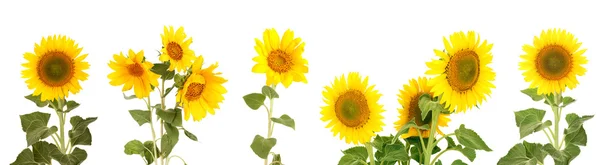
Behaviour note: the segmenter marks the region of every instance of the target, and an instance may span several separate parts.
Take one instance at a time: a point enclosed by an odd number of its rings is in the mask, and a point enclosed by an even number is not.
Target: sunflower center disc
[[[345,126],[352,127],[357,127],[362,126],[366,123],[369,118],[370,113],[367,101],[364,95],[360,91],[354,90],[350,90],[339,96],[335,104],[335,108],[336,116]]]
[[[183,51],[180,45],[174,42],[170,42],[167,46],[167,50],[168,54],[172,59],[177,60],[181,60],[181,59],[183,56]]]
[[[448,77],[447,77],[449,85],[456,91],[463,91],[470,90],[476,83],[478,79],[479,75],[479,60],[478,56],[475,52],[468,50],[463,50],[456,53],[455,55],[451,57],[447,67],[447,73]]]
[[[424,118],[421,116],[422,112],[418,106],[418,102],[420,97],[423,93],[418,93],[416,96],[411,99],[409,113],[409,120],[414,118],[415,119],[415,123],[419,126],[423,126],[422,125],[431,123],[432,115],[432,113],[428,113],[428,115]]]
[[[43,55],[40,60],[38,64],[37,69],[38,75],[43,82],[47,85],[55,87],[64,85],[70,81],[74,74],[74,68],[73,64],[72,59],[68,57],[65,53],[56,51],[52,51],[54,52],[49,52]]]
[[[139,77],[144,74],[144,69],[142,68],[140,64],[136,63],[132,64],[131,64],[127,66],[128,71],[130,75],[137,77]]]
[[[288,71],[291,69],[292,61],[291,56],[285,53],[284,51],[280,50],[274,50],[270,52],[267,58],[269,67],[276,72],[283,73]]]
[[[565,49],[560,46],[556,45],[552,45],[543,48],[539,53],[536,60],[536,68],[539,74],[543,77],[547,79],[554,80],[558,80],[565,77],[569,72],[572,66],[572,62],[569,53]]]
[[[202,93],[205,88],[205,84],[197,83],[192,83],[187,87],[187,91],[185,94],[186,99],[189,101],[193,101],[199,99]]]

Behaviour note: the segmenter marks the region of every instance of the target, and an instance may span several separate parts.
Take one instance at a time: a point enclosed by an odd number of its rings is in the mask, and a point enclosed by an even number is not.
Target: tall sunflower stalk
[[[544,103],[549,106],[553,114],[552,120],[544,120],[547,110],[532,108],[515,112],[515,117],[517,128],[519,126],[520,140],[531,134],[541,131],[545,134],[548,140],[548,144],[536,143],[524,141],[512,147],[505,156],[500,159],[497,165],[522,164],[544,164],[544,160],[548,155],[552,157],[556,165],[568,165],[581,153],[580,146],[586,146],[587,142],[587,135],[582,123],[594,117],[593,115],[585,116],[580,116],[575,113],[569,113],[564,117],[568,125],[562,132],[559,123],[563,117],[563,112],[564,108],[573,103],[575,99],[571,97],[563,95],[567,87],[572,90],[578,85],[577,76],[583,76],[586,71],[582,64],[587,64],[588,60],[583,55],[587,49],[580,49],[582,43],[570,33],[563,29],[548,29],[541,32],[540,36],[534,37],[533,45],[524,45],[523,49],[526,53],[520,57],[524,60],[519,65],[527,82],[531,82],[530,88],[520,91],[527,95],[535,102],[544,100]]]
[[[258,110],[263,106],[267,113],[267,133],[266,137],[257,134],[254,138],[250,146],[253,151],[259,158],[264,159],[264,165],[282,165],[281,155],[271,151],[277,142],[277,139],[273,137],[273,131],[276,123],[295,129],[295,121],[289,115],[284,114],[279,117],[274,117],[274,107],[275,99],[279,99],[279,95],[276,91],[276,86],[281,83],[286,89],[294,82],[301,82],[308,83],[304,74],[308,72],[307,60],[302,57],[305,43],[299,38],[294,38],[294,32],[288,29],[281,38],[275,29],[266,29],[263,34],[263,41],[255,39],[256,44],[255,49],[258,55],[253,58],[253,61],[258,62],[252,67],[252,72],[257,73],[266,73],[266,85],[261,88],[261,93],[253,93],[243,96],[243,98],[248,107],[254,110]],[[273,157],[270,164],[268,157],[271,153]],[[268,106],[265,102],[266,98],[269,98]]]
[[[78,93],[82,88],[79,82],[87,80],[88,74],[83,71],[88,69],[90,65],[84,61],[88,54],[81,54],[82,49],[76,44],[74,40],[62,35],[54,35],[42,39],[40,43],[35,43],[34,52],[28,52],[23,55],[28,62],[22,65],[26,68],[22,72],[22,77],[27,79],[26,82],[28,88],[34,90],[32,94],[24,97],[33,102],[39,108],[49,107],[55,112],[59,122],[57,126],[48,126],[51,114],[38,111],[28,114],[20,115],[22,130],[26,133],[26,138],[27,148],[22,151],[11,165],[38,164],[53,164],[53,159],[62,165],[81,164],[87,157],[87,152],[79,147],[84,146],[90,146],[92,142],[91,130],[87,127],[98,118],[90,117],[85,119],[79,116],[73,116],[69,118],[68,114],[81,105],[73,100],[67,100],[69,93],[74,94]],[[66,122],[71,124],[71,130],[67,131]],[[44,140],[51,137],[53,144]]]
[[[170,154],[179,140],[179,135],[181,130],[190,140],[197,141],[197,137],[182,126],[183,119],[188,120],[192,116],[194,121],[199,121],[205,117],[207,113],[214,114],[219,105],[224,100],[223,95],[227,90],[221,85],[227,81],[221,77],[221,72],[213,72],[218,65],[214,64],[203,69],[204,56],[196,57],[193,50],[189,49],[192,39],[188,38],[181,27],[176,31],[171,27],[165,27],[162,36],[163,47],[158,58],[161,62],[153,64],[146,59],[143,51],[135,52],[130,49],[127,55],[120,53],[113,56],[114,60],[107,65],[114,71],[108,75],[111,85],[116,86],[123,85],[122,92],[133,89],[135,95],[127,96],[124,92],[123,96],[128,100],[139,99],[144,100],[145,106],[144,110],[138,109],[128,111],[133,119],[141,126],[148,123],[150,127],[151,139],[142,143],[140,140],[131,140],[123,147],[126,155],[140,155],[146,164],[168,165],[173,158],[179,159],[185,163],[184,159],[179,156]],[[173,90],[178,91],[173,99],[177,102],[173,105],[167,105],[167,97]],[[157,91],[160,101],[153,100],[150,94]],[[166,87],[166,83],[173,84]]]
[[[400,116],[398,121],[394,123],[397,133],[389,136],[374,134],[380,131],[383,124],[378,116],[382,112],[381,105],[375,104],[381,95],[375,91],[373,86],[367,87],[367,80],[362,80],[351,73],[347,80],[343,77],[335,80],[331,87],[327,86],[323,93],[327,106],[322,107],[323,121],[330,121],[326,127],[332,127],[333,136],[340,134],[340,139],[345,138],[348,144],[364,144],[364,146],[355,146],[345,150],[338,164],[391,165],[398,163],[404,165],[409,165],[415,161],[419,164],[429,165],[442,163],[441,156],[448,151],[457,151],[461,153],[471,161],[475,159],[476,150],[492,151],[476,132],[466,128],[464,124],[451,133],[445,134],[439,129],[448,125],[450,114],[464,112],[480,104],[490,93],[494,85],[490,82],[495,79],[495,73],[487,66],[492,60],[491,50],[492,46],[485,41],[481,42],[479,36],[471,31],[467,33],[458,32],[451,35],[449,40],[444,38],[445,51],[437,50],[433,51],[439,58],[427,63],[429,69],[426,74],[436,76],[430,79],[423,77],[410,80],[400,92],[398,101],[402,107],[398,109]],[[460,159],[456,159],[451,164],[466,164]],[[439,146],[441,141],[446,141],[445,149]]]

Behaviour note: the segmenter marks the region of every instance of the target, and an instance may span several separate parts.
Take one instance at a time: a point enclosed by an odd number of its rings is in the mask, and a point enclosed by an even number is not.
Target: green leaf
[[[265,139],[265,138],[259,135],[256,135],[253,141],[250,146],[254,153],[258,156],[263,159],[265,159],[267,158],[270,151],[276,144],[277,140],[274,138],[269,138]]]
[[[194,141],[198,141],[197,137],[192,133],[186,130],[184,130],[184,134],[190,139]]]
[[[295,122],[292,118],[285,114],[283,115],[279,118],[274,118],[274,117],[270,119],[274,122],[277,123],[278,123],[291,128],[295,130]]]
[[[50,155],[55,151],[59,149],[54,145],[44,141],[40,141],[32,145],[33,151],[33,156],[35,161],[40,163],[51,164],[52,159]]]
[[[54,126],[49,128],[47,127],[41,127],[34,130],[29,131],[26,133],[26,137],[27,145],[29,146],[39,141],[39,140],[47,138],[47,137],[56,132],[57,132],[57,128]]]
[[[560,151],[556,149],[550,144],[545,144],[542,149],[546,152],[554,159],[555,165],[566,165],[570,164],[570,162],[580,154],[580,150],[579,147],[572,144],[567,144],[567,145],[564,150]]]
[[[155,157],[152,156],[155,149],[157,153],[160,153],[161,151],[159,149],[153,141],[145,141],[144,144],[144,151],[143,156],[146,160],[148,164],[154,163]]]
[[[460,124],[462,125],[458,128],[460,129],[455,130],[455,134],[460,144],[464,145],[466,147],[473,148],[471,149],[479,150],[492,151],[486,144],[479,136],[477,133],[470,129],[465,128],[464,124]]]
[[[358,158],[359,160],[363,160],[363,161],[367,159],[368,155],[367,149],[363,146],[356,146],[343,151],[344,155],[349,155]]]
[[[542,121],[545,115],[546,111],[534,108],[530,108],[528,109],[515,112],[514,111],[515,115],[516,126],[519,127],[520,127],[527,116],[532,115],[535,122],[536,121]],[[529,122],[524,122],[527,123]]]
[[[69,138],[72,139],[72,144],[75,145],[79,144],[82,145],[91,145],[92,139],[91,134],[88,128],[88,125],[97,120],[97,117],[90,117],[85,119],[85,120],[79,116],[72,116],[70,120],[71,126],[72,124],[72,129],[68,132]]]
[[[520,132],[520,137],[521,139],[535,132],[543,130],[543,129],[552,125],[552,122],[548,120],[547,122],[542,123],[543,118],[546,112],[543,110],[541,110],[533,108],[529,108],[529,109],[516,112],[515,113],[515,119],[519,128]]]
[[[474,149],[467,147],[460,147],[456,149],[458,151],[464,155],[466,157],[472,162],[473,162],[476,157],[476,153]]]
[[[549,94],[546,95],[547,99],[543,102],[546,104],[552,106],[556,106],[557,104],[556,105],[555,100],[554,96],[555,97],[553,93]]]
[[[403,134],[408,133],[409,129],[411,128],[415,128],[421,130],[429,130],[429,126],[430,125],[426,124],[419,126],[413,121],[416,119],[412,119],[412,120],[402,126],[397,133],[394,138],[397,139]]]
[[[439,160],[435,162],[435,165],[442,165],[442,163],[440,159],[437,159]]]
[[[164,97],[165,97],[176,87],[172,86],[174,87],[170,87],[165,90]]]
[[[418,103],[419,108],[421,111],[421,116],[428,118],[425,116],[428,116],[430,111],[435,111],[433,110],[440,111],[440,112],[444,110],[444,107],[439,102],[433,101],[432,100],[431,96],[428,94],[424,94],[420,96]]]
[[[582,126],[578,131],[569,133],[565,135],[565,139],[566,144],[572,144],[582,146],[586,146],[587,144],[587,134],[584,128]]]
[[[35,161],[33,152],[28,148],[24,149],[24,151],[23,149],[17,157],[15,161],[10,164],[11,165],[44,165],[43,163],[39,163]]]
[[[279,96],[277,92],[272,87],[268,86],[263,86],[262,89],[262,94],[266,96],[271,99],[278,98],[279,98]]]
[[[565,134],[569,134],[575,132],[577,132],[579,128],[581,128],[584,122],[594,117],[593,115],[579,117],[578,115],[574,113],[567,114],[566,119],[566,120],[568,124],[569,125]]]
[[[537,92],[537,88],[527,88],[529,89],[521,90],[521,92],[527,95],[534,101],[539,101],[543,99],[544,99],[543,95],[538,95]]]
[[[266,98],[266,96],[262,94],[258,93],[253,93],[243,96],[243,98],[245,102],[251,109],[256,110],[261,106],[263,105]]]
[[[379,150],[383,150],[384,144],[391,143],[393,136],[382,136],[376,135],[372,144],[373,144],[373,147],[379,151]]]
[[[74,101],[68,101],[66,102],[67,110],[64,112],[69,112],[80,106],[80,104]]]
[[[47,113],[37,112],[33,112],[33,113],[22,115],[20,115],[22,130],[25,132],[31,131],[39,128],[46,127],[48,123],[50,116],[51,115]]]
[[[458,159],[454,161],[453,161],[451,165],[468,165],[462,161],[463,160]]]
[[[571,97],[567,97],[569,96],[565,97],[562,99],[562,106],[560,107],[565,107],[572,103],[576,101],[576,100]]]
[[[130,100],[138,98],[137,97],[136,95],[132,95],[128,96],[124,94],[126,93],[123,93],[123,96],[125,100]]]
[[[151,121],[150,111],[144,110],[129,110],[129,112],[133,119],[137,122],[139,126],[141,126],[146,123],[150,123]]]
[[[69,154],[64,154],[62,153],[58,150],[54,150],[54,151],[51,155],[52,158],[56,160],[62,165],[78,165],[82,163],[87,157],[87,152],[77,147],[75,147],[73,151]]]
[[[273,158],[271,162],[273,162],[269,164],[271,165],[283,165],[282,163],[280,154],[273,154]]]
[[[167,74],[168,70],[170,66],[170,64],[168,63],[154,63],[153,67],[150,70],[155,73],[159,75],[163,75]]]
[[[137,154],[141,155],[144,153],[145,147],[144,149],[144,145],[141,141],[137,140],[130,140],[124,147],[124,153],[128,155]]]
[[[163,135],[161,139],[161,151],[163,157],[168,157],[168,156],[171,152],[175,146],[178,142],[179,138],[179,133],[178,129],[174,126],[168,123],[165,123],[164,126],[167,133],[168,134]]]
[[[161,79],[170,80],[172,80],[173,79],[175,75],[175,71],[174,70],[172,71],[167,71],[165,74],[161,75]]]
[[[526,141],[525,141],[522,143],[526,150],[526,157],[529,158],[534,158],[538,161],[542,163],[547,155],[547,153],[542,150],[543,147],[544,146],[538,143],[530,143]]]
[[[174,126],[182,126],[182,110],[179,108],[178,108],[174,110],[173,109],[163,110],[158,110],[156,111],[156,115],[162,119],[167,123],[171,124]]]
[[[364,160],[361,160],[356,157],[355,157],[351,155],[344,155],[340,160],[338,163],[338,165],[361,165],[366,164]]]
[[[449,137],[445,137],[445,139],[447,142],[447,149],[453,148],[457,146],[455,142],[452,137],[448,136]]]
[[[587,134],[583,126],[583,123],[588,120],[594,117],[593,116],[593,115],[589,116],[585,116],[579,117],[577,114],[571,113],[566,116],[566,119],[568,124],[568,128],[564,131],[565,137],[565,142],[568,144],[572,144],[576,145],[585,146],[587,145]]]
[[[178,88],[182,88],[184,85],[186,78],[186,76],[184,75],[176,74],[174,77],[174,82],[175,80],[174,86]]]
[[[37,106],[41,108],[47,106],[48,104],[48,102],[47,101],[43,101],[42,103],[41,99],[41,95],[33,96],[33,94],[31,94],[26,96],[25,97],[25,98],[35,103],[36,105]]]
[[[411,159],[405,149],[405,146],[400,143],[398,144],[390,144],[385,146],[384,153],[385,153],[383,159],[382,157],[381,161],[407,161]]]
[[[527,157],[527,151],[525,147],[522,143],[519,143],[512,147],[505,156],[501,158],[497,164],[498,165],[537,165],[538,160],[534,157]]]

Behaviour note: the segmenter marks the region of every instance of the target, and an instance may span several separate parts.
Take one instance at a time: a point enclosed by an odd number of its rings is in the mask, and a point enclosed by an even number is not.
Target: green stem
[[[405,142],[406,146],[405,148],[407,153],[410,153],[411,146],[408,140],[406,139],[404,139],[406,143]],[[410,165],[411,161],[410,158],[407,162],[407,165]]]
[[[152,115],[153,113],[151,106],[151,101],[149,96],[147,100],[147,102],[145,99],[147,106],[147,107],[150,112],[150,121],[149,123],[151,128],[153,144],[154,146],[152,147],[153,149],[153,155],[155,159],[154,163],[156,164],[154,165],[158,165],[158,160],[156,160],[159,156],[157,154],[156,147],[153,147],[156,145],[156,135],[153,123]]]
[[[547,130],[548,129],[549,130],[551,129],[547,128],[545,129],[543,129],[543,131],[547,138],[551,144],[554,144],[553,140],[550,136]]]
[[[419,135],[421,146],[422,149],[425,149],[426,147],[424,143],[424,141],[422,137],[421,131],[419,130],[417,130],[418,135]]]
[[[431,128],[429,133],[428,142],[426,147],[425,156],[425,160],[424,160],[426,164],[424,165],[430,165],[430,160],[433,148],[434,148],[433,141],[434,139],[435,141],[435,132],[436,134],[438,116],[440,112],[439,110],[433,110],[431,111],[432,115],[432,123]],[[418,132],[420,132],[419,130]]]
[[[366,148],[369,156],[370,165],[375,165],[375,162],[373,154],[373,148],[370,142],[366,142],[365,145]]]
[[[560,102],[559,100],[561,96],[562,98],[561,94],[557,93],[554,93],[554,103],[556,103],[552,106],[551,107],[554,113],[554,130],[553,134],[554,140],[553,146],[554,144],[555,149],[560,150],[559,141],[559,130],[560,114],[561,116],[560,111],[561,111],[559,106]]]
[[[269,104],[270,104],[269,108],[266,108],[266,105],[265,107],[267,110],[268,116],[267,121],[268,119],[268,127],[267,138],[271,138],[273,131],[273,124],[271,120],[273,111],[274,109],[273,107],[274,103],[274,99],[272,98],[269,99]],[[268,165],[268,154],[266,159],[264,159],[264,165]],[[270,86],[274,89],[275,89],[275,87],[274,85]]]
[[[434,158],[430,163],[430,164],[434,164],[441,155],[450,150],[448,149],[446,149],[444,150],[438,154],[437,154],[435,158],[434,156]]]
[[[62,111],[62,99],[57,99],[57,107],[54,107],[56,112],[59,119],[59,135],[58,137],[59,143],[56,145],[59,146],[59,151],[64,154],[67,154],[67,149],[65,145],[64,127],[65,123],[65,115]]]
[[[179,159],[185,164],[187,164],[184,159],[179,156],[175,155],[172,155],[172,156],[168,158],[165,165],[168,165],[170,162],[170,158],[171,160],[174,156],[175,157]]]

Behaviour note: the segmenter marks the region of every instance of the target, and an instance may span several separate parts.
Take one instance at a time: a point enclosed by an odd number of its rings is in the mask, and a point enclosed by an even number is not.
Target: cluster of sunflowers
[[[456,33],[443,38],[444,50],[434,49],[436,58],[426,64],[428,68],[425,76],[412,79],[398,92],[399,118],[394,124],[397,134],[379,135],[384,125],[382,113],[385,109],[378,102],[382,96],[368,80],[368,76],[362,76],[357,72],[351,72],[337,77],[322,92],[325,105],[321,107],[322,120],[333,133],[348,144],[358,145],[344,150],[339,165],[392,165],[396,164],[407,165],[415,162],[426,165],[442,165],[441,155],[452,150],[462,153],[470,162],[475,160],[476,150],[493,151],[477,133],[463,124],[454,131],[442,131],[442,127],[447,127],[452,114],[466,112],[480,105],[491,96],[496,74],[488,65],[492,62],[493,56],[491,52],[493,45],[473,31]],[[227,91],[223,85],[227,80],[216,70],[218,63],[204,67],[204,57],[189,49],[193,38],[187,36],[181,26],[177,29],[165,26],[162,37],[162,48],[158,57],[159,62],[155,63],[146,58],[143,50],[116,54],[107,65],[114,71],[107,76],[112,86],[122,86],[123,93],[133,89],[133,95],[122,93],[125,100],[143,100],[146,106],[142,109],[129,110],[131,116],[139,126],[150,125],[151,139],[143,141],[133,139],[124,145],[124,153],[128,155],[139,155],[146,164],[166,165],[175,157],[185,163],[184,159],[171,153],[178,142],[181,131],[191,140],[197,141],[197,137],[182,126],[183,120],[200,121],[209,114],[213,115],[223,101]],[[594,116],[580,116],[573,113],[566,115],[568,126],[561,138],[559,126],[563,108],[576,101],[571,97],[561,95],[567,88],[574,89],[578,83],[576,76],[583,76],[586,71],[582,65],[587,63],[581,44],[572,34],[560,29],[548,29],[534,39],[534,44],[522,46],[525,52],[519,65],[527,82],[531,82],[530,88],[521,91],[536,101],[542,100],[551,107],[554,117],[554,129],[551,120],[542,121],[546,111],[533,108],[515,112],[515,119],[522,138],[535,132],[543,131],[549,140],[548,144],[523,142],[516,145],[499,161],[498,165],[527,164],[543,164],[545,156],[551,155],[556,164],[569,164],[580,152],[579,146],[587,145],[587,136],[582,124]],[[85,61],[87,54],[81,54],[82,49],[71,39],[65,36],[49,36],[34,46],[34,53],[24,53],[26,61],[22,75],[33,94],[25,96],[39,107],[50,107],[57,113],[59,125],[48,127],[50,113],[36,112],[20,116],[28,147],[21,152],[13,164],[52,164],[53,159],[63,165],[80,164],[88,157],[86,151],[76,146],[92,145],[92,137],[88,125],[95,121],[96,117],[84,118],[77,116],[70,117],[72,128],[65,136],[65,125],[68,113],[81,105],[66,98],[81,91],[80,81],[86,80],[88,76],[84,71],[91,66]],[[280,97],[276,90],[280,83],[287,89],[294,82],[307,83],[308,61],[303,58],[305,43],[290,30],[285,31],[282,37],[273,29],[266,29],[263,34],[263,40],[255,39],[257,56],[252,59],[256,62],[251,72],[266,74],[266,82],[259,92],[242,96],[248,107],[254,110],[265,108],[268,118],[267,136],[256,135],[250,146],[254,153],[268,165],[282,165],[281,155],[271,151],[278,141],[273,136],[273,128],[277,124],[295,129],[295,121],[288,115],[274,116],[274,101]],[[175,90],[174,105],[166,105],[170,92]],[[156,91],[160,102],[152,104],[150,95]],[[466,164],[462,159],[456,159],[451,164],[456,165]],[[54,143],[43,141],[50,136]]]

